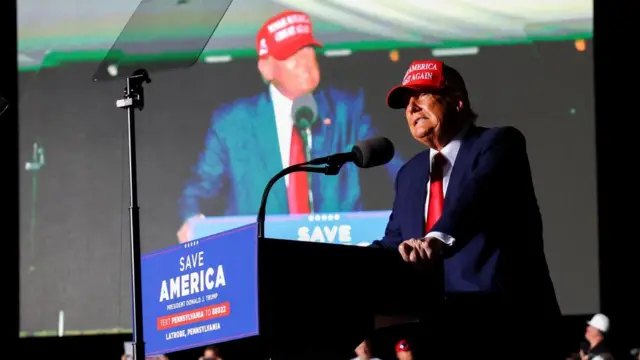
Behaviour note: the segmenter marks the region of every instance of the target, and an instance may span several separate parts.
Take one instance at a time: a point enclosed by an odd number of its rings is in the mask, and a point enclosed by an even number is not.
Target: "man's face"
[[[284,60],[279,60],[272,58],[268,59],[269,64],[265,70],[261,69],[264,77],[271,82],[286,96],[293,100],[298,97],[313,92],[318,86],[320,79],[320,72],[314,47],[304,47],[288,58]]]
[[[370,358],[371,354],[370,355],[370,350],[367,341],[363,341],[355,350],[355,352],[358,357],[363,360],[368,359]]]
[[[204,353],[204,357],[206,360],[213,359],[217,359],[215,352],[209,349],[206,349]]]
[[[600,334],[599,330],[591,326],[587,326],[585,334],[585,338],[590,341],[596,340],[600,335]]]
[[[398,352],[397,355],[398,360],[413,360],[412,352],[410,351],[400,351],[402,352]]]
[[[439,150],[447,144],[443,142],[451,139],[445,139],[443,135],[447,135],[447,122],[456,109],[451,107],[451,103],[446,101],[446,99],[440,95],[429,93],[415,93],[410,96],[406,109],[405,115],[412,135],[416,140],[433,149]]]

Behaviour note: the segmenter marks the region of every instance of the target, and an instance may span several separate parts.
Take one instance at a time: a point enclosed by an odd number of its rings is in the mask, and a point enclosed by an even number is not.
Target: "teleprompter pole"
[[[143,330],[142,292],[140,230],[137,186],[137,168],[135,132],[135,111],[144,109],[144,93],[143,84],[151,82],[146,70],[136,70],[134,74],[127,78],[124,93],[124,97],[116,102],[117,108],[127,109],[128,119],[128,145],[130,192],[130,206],[129,210],[130,220],[131,269],[133,313],[133,344],[134,360],[145,360],[145,352]]]

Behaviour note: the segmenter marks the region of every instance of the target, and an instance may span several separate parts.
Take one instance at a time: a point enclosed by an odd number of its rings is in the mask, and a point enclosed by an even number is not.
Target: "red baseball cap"
[[[302,12],[287,10],[276,15],[265,22],[258,32],[256,39],[256,47],[258,55],[261,59],[271,56],[279,60],[285,60],[302,48],[308,46],[320,47],[323,45],[314,39],[312,24],[308,15]]]
[[[402,109],[406,107],[410,95],[416,92],[431,91],[441,91],[445,89],[456,90],[462,92],[464,96],[468,96],[463,78],[458,71],[438,60],[419,60],[412,63],[405,74],[401,85],[393,87],[388,94],[386,99],[388,106],[394,109]]]
[[[396,344],[395,349],[396,353],[401,352],[406,352],[411,351],[411,349],[408,342],[405,340],[401,340]]]

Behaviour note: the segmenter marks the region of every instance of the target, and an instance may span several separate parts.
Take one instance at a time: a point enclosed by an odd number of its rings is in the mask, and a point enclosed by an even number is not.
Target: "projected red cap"
[[[388,106],[394,109],[401,109],[406,107],[410,95],[417,92],[438,91],[445,89],[449,89],[461,91],[465,97],[467,94],[466,87],[460,74],[454,69],[437,60],[419,60],[412,63],[405,74],[401,85],[393,87],[387,95],[387,102]]]
[[[396,353],[401,352],[406,352],[411,351],[409,344],[406,340],[401,340],[396,344],[395,349]]]
[[[308,15],[302,12],[294,11],[289,11],[282,12],[266,21],[259,31],[256,38],[256,46],[259,57],[264,58],[271,56],[279,60],[285,60],[302,48],[308,46],[320,47],[323,45],[314,39],[312,25]]]

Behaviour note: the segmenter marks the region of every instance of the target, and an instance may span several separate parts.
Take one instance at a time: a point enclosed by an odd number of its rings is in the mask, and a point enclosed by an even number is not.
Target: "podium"
[[[402,315],[419,317],[438,294],[430,290],[429,279],[411,266],[403,263],[397,252],[371,248],[263,238],[258,241],[256,223],[144,255],[142,259],[142,274],[144,339],[147,356],[167,353],[224,342],[254,358],[267,358],[307,353],[316,349],[351,350],[374,332],[374,318],[378,315]]]

